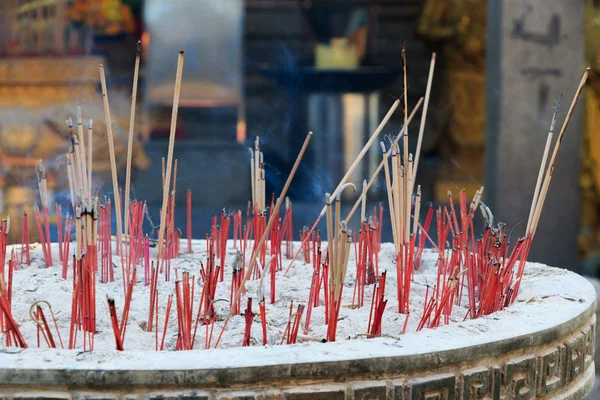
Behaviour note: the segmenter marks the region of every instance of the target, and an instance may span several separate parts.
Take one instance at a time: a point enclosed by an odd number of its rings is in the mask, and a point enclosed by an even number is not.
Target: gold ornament
[[[441,99],[437,108],[439,111],[434,135],[425,146],[431,148],[435,146],[440,148],[443,160],[439,178],[435,189],[437,200],[447,201],[447,190],[464,186],[473,196],[483,178],[485,123],[485,86],[486,2],[482,0],[426,0],[418,26],[418,33],[430,41],[444,43],[442,53],[444,69]]]

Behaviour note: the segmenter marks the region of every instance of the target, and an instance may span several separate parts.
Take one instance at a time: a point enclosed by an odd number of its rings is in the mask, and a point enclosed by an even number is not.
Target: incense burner
[[[350,399],[582,399],[591,389],[594,380],[595,324],[596,292],[587,280],[571,272],[529,262],[524,276],[522,292],[513,306],[485,317],[464,321],[460,318],[445,326],[399,335],[390,334],[390,325],[383,327],[390,335],[374,339],[356,338],[347,340],[340,334],[336,342],[326,343],[307,342],[297,345],[240,347],[172,352],[138,351],[119,352],[100,347],[100,335],[96,343],[98,350],[87,352],[52,349],[6,349],[0,353],[0,396],[14,399],[73,398],[132,399]],[[52,269],[33,269],[37,276],[44,271],[53,274]],[[15,303],[15,315],[23,314]],[[143,287],[139,284],[138,295],[143,295]],[[137,324],[131,324],[132,335]],[[15,271],[16,276],[27,271]],[[126,347],[134,344],[130,338]]]

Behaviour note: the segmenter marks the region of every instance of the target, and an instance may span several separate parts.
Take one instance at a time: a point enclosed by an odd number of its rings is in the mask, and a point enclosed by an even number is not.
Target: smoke
[[[33,190],[39,200],[37,180],[35,176],[35,161],[41,159],[49,176],[55,181],[54,200],[63,205],[70,203],[70,194],[66,170],[67,155],[70,145],[70,139],[65,123],[66,119],[71,118],[76,122],[77,104],[81,105],[84,124],[84,136],[87,141],[87,121],[92,118],[94,127],[93,136],[93,156],[95,161],[106,164],[108,152],[104,119],[104,110],[99,92],[96,96],[82,95],[78,102],[72,102],[49,107],[34,109],[22,107],[7,108],[0,110],[0,153],[24,161],[21,163],[3,164],[0,171],[5,177],[8,186],[19,186]],[[130,104],[130,99],[118,91],[109,95],[115,143],[121,154],[126,150]],[[103,174],[94,174],[92,192],[98,192],[107,180],[106,170]],[[125,162],[125,156],[116,158],[122,167]]]

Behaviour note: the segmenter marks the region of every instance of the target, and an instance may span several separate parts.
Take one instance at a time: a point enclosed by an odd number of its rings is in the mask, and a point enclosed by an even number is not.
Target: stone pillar
[[[488,0],[488,44],[486,104],[487,115],[486,130],[486,202],[495,213],[496,221],[506,222],[511,228],[521,221],[526,221],[514,232],[523,235],[555,101],[564,92],[555,134],[556,138],[584,70],[584,39],[583,28],[585,0]],[[581,98],[565,134],[550,187],[529,259],[571,269],[578,269],[577,242],[579,198],[580,142],[583,126],[582,122],[583,98]]]

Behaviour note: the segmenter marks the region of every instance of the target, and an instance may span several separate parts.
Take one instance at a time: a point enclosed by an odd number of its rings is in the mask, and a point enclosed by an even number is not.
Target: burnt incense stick
[[[124,206],[125,210],[124,233],[126,235],[128,234],[129,222],[129,209],[130,195],[131,173],[133,139],[134,123],[135,125],[135,112],[137,96],[137,91],[139,75],[139,69],[141,54],[141,43],[139,40],[137,43],[136,58],[135,62],[133,83],[131,103],[130,120],[129,125],[127,155],[126,173],[125,192],[125,204]]]
[[[50,333],[49,329],[42,312],[42,321],[37,318],[35,316],[33,312],[33,308],[41,309],[39,303],[45,303],[48,308],[52,317],[53,321],[61,347],[61,348],[65,348],[64,347],[62,339],[58,326],[55,315],[51,306],[49,302],[44,300],[38,300],[33,303],[30,308],[29,313],[32,320],[39,326],[43,322],[46,326],[47,332]]]
[[[177,73],[176,71],[175,87],[170,130],[169,143],[166,168],[163,188],[163,198],[161,210],[158,240],[157,265],[160,265],[162,256],[164,235],[166,226],[166,214],[168,201],[169,197],[172,165],[173,161],[173,152],[177,120],[182,77],[182,73],[184,61],[184,52],[180,51],[178,56]]]
[[[289,175],[275,206],[273,210],[274,216],[278,212],[285,198],[290,185],[312,137],[313,133],[309,132],[300,151]],[[228,322],[232,315],[236,305],[239,301],[242,294],[245,289],[245,284],[248,279],[250,279],[251,275],[256,263],[256,257],[253,257],[250,261],[250,263],[246,271],[244,278],[241,283],[240,288],[237,292],[230,307],[230,311],[225,319],[222,329],[215,344],[215,349],[219,344],[225,330]],[[272,225],[274,222],[275,218],[270,218],[257,247],[259,249],[262,247],[269,235]]]
[[[123,232],[122,227],[122,222],[121,203],[117,175],[113,133],[111,117],[105,77],[104,67],[101,63],[99,67],[101,82],[103,100],[105,117],[109,150],[111,169],[113,188],[113,196],[115,200],[116,227],[117,241],[117,247],[123,264],[122,237]]]

